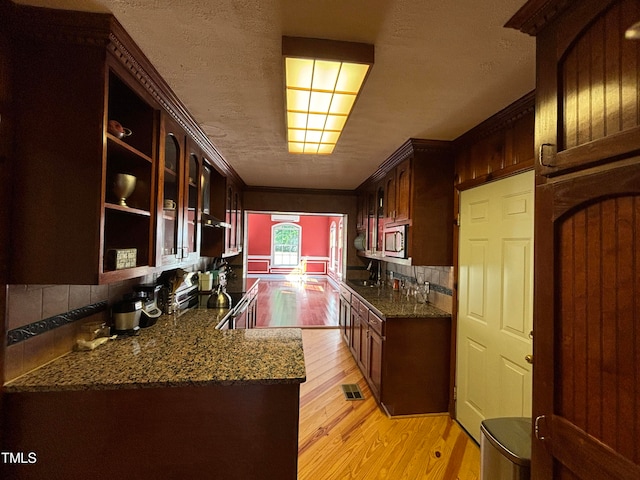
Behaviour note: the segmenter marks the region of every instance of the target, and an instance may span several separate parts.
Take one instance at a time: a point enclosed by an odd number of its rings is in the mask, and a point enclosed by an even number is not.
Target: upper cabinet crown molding
[[[597,5],[598,7],[605,8],[615,2],[614,0],[529,0],[504,26],[507,28],[512,28],[532,36],[536,36],[550,24],[562,15],[572,5],[577,4],[586,11],[591,9],[591,4]],[[569,27],[571,22],[567,22],[566,26]]]
[[[533,90],[494,115],[454,140],[456,152],[467,145],[477,142],[482,139],[488,137],[497,132],[505,130],[527,115],[532,115],[535,111],[535,90]]]
[[[242,210],[240,194],[243,184],[209,141],[187,110],[125,30],[112,15],[26,7],[13,4],[8,10],[6,51],[14,67],[8,82],[14,91],[11,106],[15,112],[12,215],[11,241],[12,253],[8,270],[11,284],[104,284],[151,274],[168,265],[191,265],[199,260],[201,234],[199,219],[204,207],[200,194],[200,167],[206,161],[218,178],[237,187],[232,205],[236,226]],[[123,137],[113,129],[112,121],[120,123],[130,132]],[[241,237],[241,229],[236,229],[233,246]],[[176,141],[168,147],[167,135]],[[21,220],[45,218],[47,222]],[[54,128],[64,122],[65,131]]]
[[[180,125],[204,151],[215,167],[225,176],[232,177],[237,184],[244,186],[244,182],[212,143],[181,101],[162,77],[117,19],[111,13],[96,13],[73,11],[16,5],[14,9],[13,35],[22,38],[35,38],[48,41],[100,47],[106,47],[113,57],[137,79],[139,83]]]
[[[529,35],[534,36],[551,21],[562,13],[574,0],[531,0],[526,3],[520,9],[504,26],[507,28],[513,28]]]
[[[360,189],[367,185],[381,180],[396,166],[416,152],[425,153],[453,153],[453,142],[436,140],[410,138],[388,157],[369,178],[357,188]]]

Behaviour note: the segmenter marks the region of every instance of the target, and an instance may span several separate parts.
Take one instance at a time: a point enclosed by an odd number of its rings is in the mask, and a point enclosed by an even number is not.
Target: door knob
[[[525,356],[525,361],[530,364],[533,364],[533,355],[529,354]]]

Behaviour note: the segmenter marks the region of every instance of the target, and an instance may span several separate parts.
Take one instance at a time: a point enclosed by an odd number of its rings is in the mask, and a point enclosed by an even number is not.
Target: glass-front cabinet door
[[[237,189],[234,193],[234,204],[235,226],[235,251],[239,254],[242,250],[243,240],[243,224],[242,207],[241,194]]]
[[[163,116],[162,132],[163,138],[161,142],[161,165],[159,182],[160,188],[159,196],[162,200],[159,210],[161,214],[158,239],[158,244],[161,265],[167,265],[180,262],[183,256],[182,247],[182,235],[181,224],[183,220],[182,202],[184,183],[183,174],[184,170],[185,132],[168,117]]]
[[[200,198],[199,191],[201,187],[200,183],[203,156],[199,148],[192,142],[188,142],[189,152],[186,171],[187,171],[184,204],[184,221],[182,255],[183,260],[195,259],[199,255],[200,213],[202,208],[199,204]]]
[[[225,222],[231,226],[225,232],[225,254],[231,254],[235,249],[235,237],[236,221],[233,209],[234,190],[232,186],[228,184],[227,191],[225,217]]]

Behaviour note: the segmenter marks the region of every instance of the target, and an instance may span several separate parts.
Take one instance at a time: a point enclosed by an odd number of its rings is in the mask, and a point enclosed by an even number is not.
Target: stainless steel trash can
[[[483,420],[481,424],[481,465],[480,480],[530,480],[531,439],[531,419],[522,417],[507,417]]]

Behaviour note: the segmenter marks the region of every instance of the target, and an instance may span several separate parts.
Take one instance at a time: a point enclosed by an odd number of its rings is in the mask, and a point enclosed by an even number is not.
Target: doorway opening
[[[247,211],[245,215],[245,241],[243,251],[243,270],[246,278],[259,278],[257,327],[337,327],[339,312],[339,283],[346,271],[346,214],[320,214]]]

